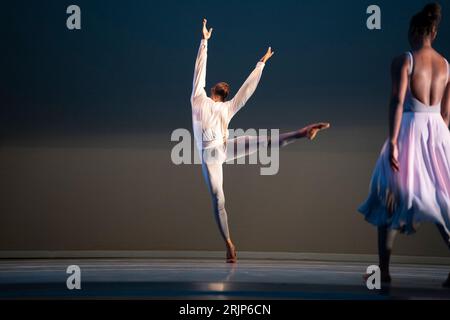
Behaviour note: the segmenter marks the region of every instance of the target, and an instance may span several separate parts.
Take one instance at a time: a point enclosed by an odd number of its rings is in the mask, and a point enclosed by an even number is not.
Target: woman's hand
[[[397,143],[390,142],[389,157],[390,165],[394,172],[398,172],[400,169],[399,163],[398,160],[398,153],[399,155]]]
[[[264,63],[266,63],[274,54],[274,53],[271,48],[272,47],[269,47],[266,53],[261,59],[260,61]]]
[[[208,32],[208,30],[206,26],[207,22],[207,19],[203,19],[203,30],[202,28],[203,35],[203,39],[208,40],[210,39],[212,34],[213,28],[210,28]]]

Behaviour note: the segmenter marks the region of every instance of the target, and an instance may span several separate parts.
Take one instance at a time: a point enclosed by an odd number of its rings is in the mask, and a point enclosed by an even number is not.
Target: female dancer
[[[379,265],[383,282],[390,282],[389,262],[394,239],[397,232],[411,234],[416,230],[419,223],[426,221],[436,223],[446,245],[450,247],[450,134],[448,129],[450,118],[450,104],[449,63],[431,46],[436,38],[442,10],[438,4],[433,3],[427,5],[410,20],[409,39],[413,50],[394,59],[391,70],[393,83],[390,107],[390,133],[375,167],[371,182],[369,197],[359,209],[368,222],[378,226]],[[443,286],[449,286],[450,276]]]
[[[223,177],[222,164],[227,161],[248,155],[258,150],[251,142],[257,140],[260,147],[263,140],[264,147],[268,147],[272,142],[267,138],[245,136],[234,139],[228,139],[228,125],[232,117],[240,110],[255,91],[266,63],[274,54],[270,47],[237,93],[231,100],[227,101],[229,93],[229,85],[223,82],[216,84],[211,90],[211,96],[207,97],[205,90],[206,76],[207,45],[212,33],[213,29],[208,30],[206,26],[207,20],[203,19],[203,36],[196,60],[191,100],[194,136],[202,158],[202,170],[211,195],[216,219],[222,236],[225,242],[227,251],[226,260],[229,264],[237,262],[236,251],[229,234],[223,187]],[[297,139],[306,137],[312,140],[319,131],[329,127],[329,123],[321,123],[311,125],[293,132],[286,133],[279,136],[279,145],[284,146]],[[231,145],[235,148],[226,148]]]

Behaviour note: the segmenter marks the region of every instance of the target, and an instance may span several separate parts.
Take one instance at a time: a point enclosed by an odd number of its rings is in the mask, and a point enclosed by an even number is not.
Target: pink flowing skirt
[[[359,209],[367,221],[377,226],[387,226],[405,233],[413,233],[421,222],[431,222],[443,226],[446,232],[450,235],[450,132],[439,113],[413,112],[405,112],[403,116],[398,141],[400,171],[396,173],[391,169],[389,161],[389,148],[388,141],[384,144],[373,173],[370,185],[369,196]]]

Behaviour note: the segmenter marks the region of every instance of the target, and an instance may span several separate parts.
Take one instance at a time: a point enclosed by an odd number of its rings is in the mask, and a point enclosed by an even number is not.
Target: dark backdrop
[[[372,168],[387,133],[387,104],[390,86],[389,67],[392,57],[408,50],[407,33],[409,19],[426,1],[376,1],[382,10],[382,30],[371,31],[366,28],[366,9],[372,1],[102,1],[18,1],[2,3],[0,26],[1,39],[0,80],[0,250],[107,250],[212,250],[222,248],[213,218],[208,195],[198,166],[175,166],[170,161],[170,133],[177,128],[192,128],[189,100],[194,62],[201,35],[201,19],[206,16],[214,31],[209,47],[207,87],[219,81],[228,81],[235,92],[269,45],[277,52],[267,65],[258,91],[230,125],[235,128],[277,128],[289,130],[317,120],[331,121],[333,128],[313,143],[301,142],[282,151],[280,174],[272,177],[261,177],[257,166],[226,166],[225,171],[225,188],[232,232],[241,250],[358,253],[375,253],[375,229],[365,223],[356,210],[366,196]],[[448,252],[432,226],[424,226],[416,237],[400,238],[397,252],[402,254],[447,256]],[[445,55],[450,55],[450,6],[443,2],[443,20],[436,48]],[[71,4],[80,5],[82,13],[82,30],[70,32],[66,27],[66,7]]]

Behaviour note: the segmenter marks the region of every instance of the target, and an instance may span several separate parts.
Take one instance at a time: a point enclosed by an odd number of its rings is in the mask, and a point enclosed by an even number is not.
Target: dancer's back
[[[427,47],[411,52],[413,59],[411,67],[410,86],[411,93],[413,97],[426,106],[434,106],[441,104],[447,89],[449,73],[449,69],[447,61],[431,47]]]

